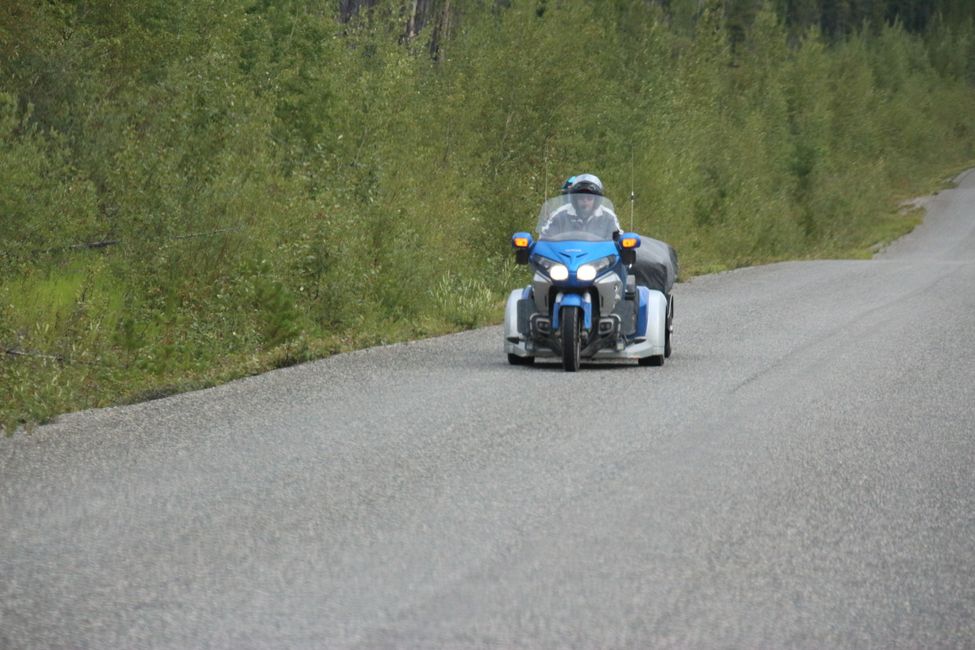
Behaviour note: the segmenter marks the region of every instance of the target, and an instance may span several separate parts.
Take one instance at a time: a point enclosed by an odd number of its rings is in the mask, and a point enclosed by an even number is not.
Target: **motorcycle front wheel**
[[[562,314],[561,321],[562,357],[564,371],[573,372],[578,371],[580,364],[581,326],[580,311],[578,307],[564,307]]]

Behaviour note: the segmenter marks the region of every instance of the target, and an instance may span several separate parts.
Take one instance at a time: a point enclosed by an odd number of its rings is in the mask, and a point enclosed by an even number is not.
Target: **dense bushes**
[[[0,11],[0,346],[19,354],[0,357],[0,419],[8,423],[195,386],[356,346],[474,326],[496,319],[503,292],[525,279],[508,259],[509,233],[532,226],[535,208],[566,176],[584,170],[598,172],[620,204],[634,182],[637,230],[674,242],[689,273],[785,258],[858,254],[913,224],[891,211],[895,200],[925,189],[932,178],[975,157],[975,32],[970,22],[931,20],[921,35],[893,23],[827,41],[813,28],[799,34],[766,8],[729,28],[721,11],[666,16],[654,4],[577,0],[465,4],[448,37],[440,30],[433,58],[428,41],[436,22],[412,39],[404,34],[402,4],[386,1],[342,24],[322,1],[215,0],[211,2],[46,3],[15,0]],[[119,242],[100,249],[65,249],[67,245],[100,241]]]

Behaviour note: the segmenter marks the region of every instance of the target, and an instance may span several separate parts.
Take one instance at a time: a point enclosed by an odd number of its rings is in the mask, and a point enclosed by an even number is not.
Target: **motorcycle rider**
[[[599,178],[592,174],[584,173],[570,179],[571,183],[566,192],[570,201],[551,215],[539,234],[546,237],[551,237],[574,231],[582,231],[611,240],[620,230],[618,218],[610,208],[602,203],[604,188]]]

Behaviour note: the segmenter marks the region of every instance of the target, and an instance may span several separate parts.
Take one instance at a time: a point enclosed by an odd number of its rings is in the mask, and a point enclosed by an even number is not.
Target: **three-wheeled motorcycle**
[[[565,214],[573,212],[572,197],[563,195],[546,201],[540,210],[536,239],[528,232],[514,233],[512,240],[517,263],[530,265],[534,274],[530,285],[511,292],[506,305],[504,328],[504,346],[509,362],[514,365],[529,365],[539,358],[560,358],[565,371],[577,371],[583,359],[637,360],[640,365],[661,366],[671,353],[674,305],[671,291],[676,273],[676,254],[666,243],[649,239],[648,255],[637,256],[643,240],[639,235],[606,228],[606,220],[564,219]],[[597,195],[594,211],[602,215],[611,214],[616,223],[614,207],[609,199]]]

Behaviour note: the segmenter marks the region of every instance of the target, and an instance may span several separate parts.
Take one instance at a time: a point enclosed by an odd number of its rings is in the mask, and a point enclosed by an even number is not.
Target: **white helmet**
[[[587,173],[576,176],[568,190],[568,194],[593,194],[599,196],[604,196],[604,190],[603,185],[599,178],[592,174]]]

